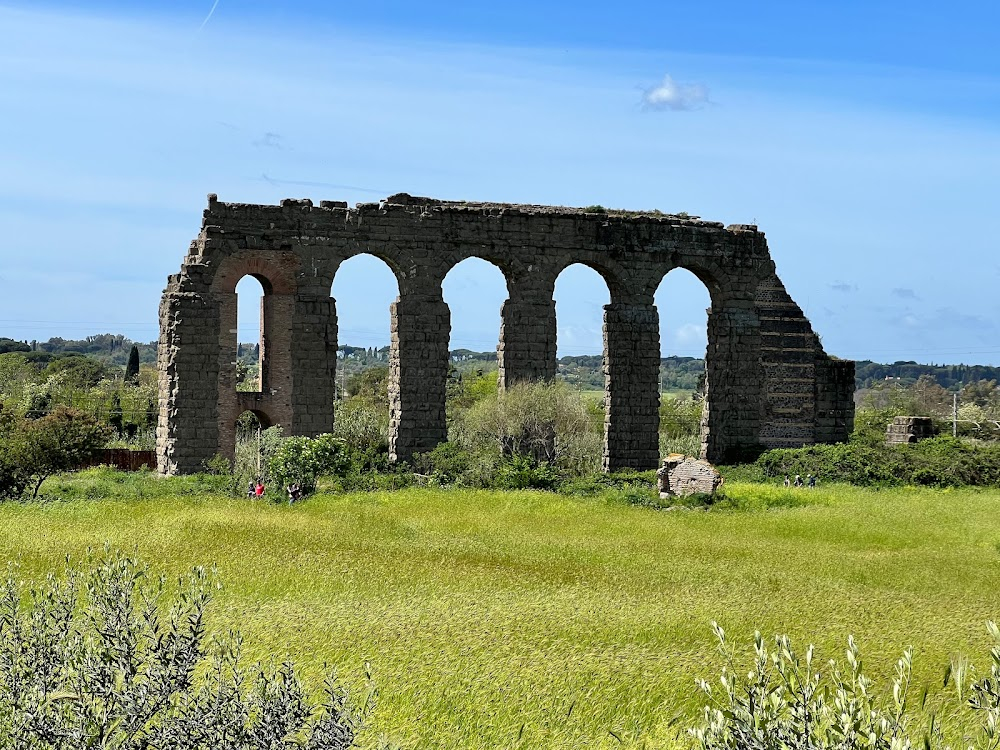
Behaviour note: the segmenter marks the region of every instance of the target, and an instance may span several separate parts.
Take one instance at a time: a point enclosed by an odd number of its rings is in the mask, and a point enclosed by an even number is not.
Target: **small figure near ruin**
[[[661,467],[657,472],[660,499],[697,494],[713,495],[723,483],[722,475],[707,461],[674,453],[664,459]]]

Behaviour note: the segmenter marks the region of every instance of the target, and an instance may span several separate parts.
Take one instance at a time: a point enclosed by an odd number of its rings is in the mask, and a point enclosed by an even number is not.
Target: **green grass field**
[[[91,471],[46,488],[97,498],[0,506],[0,543],[4,559],[20,559],[27,575],[60,568],[64,556],[107,541],[138,554],[157,569],[175,574],[195,564],[217,562],[224,587],[211,607],[213,627],[235,626],[245,633],[251,658],[293,658],[317,684],[325,661],[336,665],[347,684],[361,686],[364,661],[370,661],[380,697],[364,741],[373,746],[381,734],[405,747],[478,748],[665,747],[698,709],[694,677],[714,677],[721,663],[708,624],[717,619],[740,647],[747,647],[754,628],[816,643],[822,657],[841,656],[849,632],[858,637],[869,672],[883,683],[903,647],[915,646],[915,681],[932,687],[931,706],[940,698],[943,668],[956,651],[987,665],[986,619],[1000,617],[1000,492],[908,490],[871,492],[843,486],[794,491],[731,483],[725,488],[743,510],[657,512],[608,498],[575,498],[546,493],[416,489],[392,493],[313,497],[296,508],[199,494],[193,482],[134,477],[118,485],[111,475]]]

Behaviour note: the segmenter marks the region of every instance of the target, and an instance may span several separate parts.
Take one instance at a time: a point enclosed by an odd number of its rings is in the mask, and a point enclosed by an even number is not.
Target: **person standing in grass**
[[[816,475],[810,474],[808,476],[808,487],[811,489],[815,489],[817,481]]]
[[[783,486],[787,489],[790,485],[790,479],[788,474],[786,473],[784,477]]]
[[[254,489],[254,493],[257,498],[263,497],[265,493],[265,487],[262,480],[258,480],[258,481]]]
[[[794,486],[800,489],[803,485],[803,481],[800,475],[796,473],[794,480]]]

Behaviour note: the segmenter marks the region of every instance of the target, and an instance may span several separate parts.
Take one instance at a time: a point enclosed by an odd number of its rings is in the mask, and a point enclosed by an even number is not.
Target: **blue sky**
[[[231,201],[275,203],[283,197],[363,201],[402,191],[439,197],[683,211],[728,223],[756,221],[766,234],[780,275],[833,355],[858,359],[1000,363],[1000,244],[991,228],[1000,196],[1000,57],[995,52],[1000,7],[965,2],[960,12],[925,2],[749,3],[429,3],[213,2],[0,2],[0,335],[32,339],[119,331],[139,340],[155,339],[158,296],[196,233],[207,192]],[[386,267],[361,257],[345,265],[334,286],[344,344],[381,345],[388,340],[388,304],[397,292]],[[499,270],[471,260],[450,273],[443,291],[453,310],[452,347],[487,350],[495,347],[504,288]],[[573,267],[556,284],[560,354],[598,353],[606,287],[592,271]],[[658,293],[663,354],[702,355],[707,293],[689,273],[669,274]],[[241,286],[241,339],[254,338],[253,281]]]

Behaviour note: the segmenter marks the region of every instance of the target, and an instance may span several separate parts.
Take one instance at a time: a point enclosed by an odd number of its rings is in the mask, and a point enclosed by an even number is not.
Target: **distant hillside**
[[[948,390],[957,391],[964,385],[982,380],[993,380],[1000,381],[1000,367],[980,365],[925,365],[910,361],[898,361],[892,364],[882,364],[870,361],[857,361],[856,366],[856,389],[869,388],[881,382],[889,380],[897,381],[902,385],[913,384],[921,375],[931,375],[939,385]]]
[[[110,365],[119,365],[124,367],[127,362],[130,350],[133,344],[137,345],[141,364],[154,364],[156,360],[157,342],[144,343],[134,342],[122,334],[108,334],[89,336],[81,340],[69,340],[58,337],[51,338],[46,342],[32,341],[18,341],[10,338],[0,337],[0,354],[13,351],[26,353],[32,359],[41,362],[47,362],[60,356],[70,354],[82,354],[92,357]]]
[[[155,364],[157,342],[134,342],[124,335],[106,333],[75,340],[56,337],[44,342],[22,341],[0,337],[0,354],[13,351],[25,352],[31,359],[46,362],[67,354],[85,354],[108,364],[124,367],[132,344],[137,346],[142,364]],[[856,362],[856,387],[859,391],[890,380],[905,386],[914,383],[921,375],[930,375],[943,388],[956,392],[964,385],[982,380],[1000,381],[1000,367],[961,364],[953,365],[919,364],[913,361],[900,361],[886,365],[866,360]],[[583,389],[598,390],[603,388],[604,381],[602,356],[598,355],[564,356],[558,360],[558,374],[564,381]],[[674,356],[661,359],[661,381],[664,390],[695,391],[704,369],[704,359]],[[338,353],[348,375],[374,367],[388,365],[389,349],[343,345]],[[459,372],[487,372],[496,369],[496,351],[476,352],[465,348],[451,351],[452,366]],[[259,350],[256,343],[239,344],[239,358],[248,365],[255,365]]]

